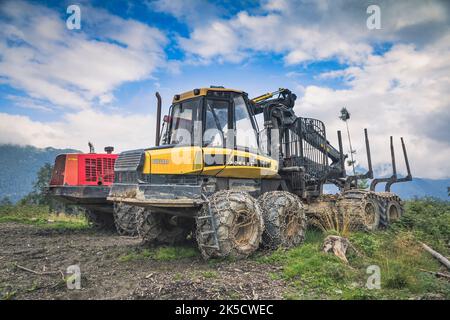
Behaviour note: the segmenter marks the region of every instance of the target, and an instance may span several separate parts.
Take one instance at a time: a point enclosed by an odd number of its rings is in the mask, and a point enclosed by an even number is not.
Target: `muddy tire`
[[[176,217],[161,213],[154,212],[146,208],[143,213],[138,216],[137,230],[140,237],[142,238],[143,244],[174,244],[186,241],[187,236],[191,230],[190,229],[185,222],[182,217]]]
[[[256,251],[259,247],[264,229],[264,224],[260,208],[256,200],[246,192],[230,190],[223,190],[213,194],[209,199],[209,203],[204,204],[199,213],[196,220],[196,238],[200,251],[205,259],[216,257],[231,257],[239,259],[244,258]],[[212,214],[213,220],[207,217]],[[217,243],[215,240],[215,233],[217,236]]]
[[[262,237],[262,243],[264,247],[272,249],[283,248],[289,248],[300,244],[304,239],[307,226],[305,213],[305,209],[299,197],[289,192],[283,191],[273,191],[265,193],[259,197],[258,202],[261,209],[265,227]]]
[[[137,224],[139,215],[143,215],[144,208],[125,204],[121,203],[114,203],[114,221],[117,232],[121,235],[132,236],[137,236]]]
[[[85,215],[88,221],[89,225],[98,230],[113,231],[115,228],[113,214],[101,212],[99,211],[85,209]]]

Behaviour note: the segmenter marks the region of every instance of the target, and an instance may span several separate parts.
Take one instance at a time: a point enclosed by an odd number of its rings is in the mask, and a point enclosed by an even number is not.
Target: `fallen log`
[[[434,250],[424,243],[421,242],[422,247],[428,252],[436,259],[450,270],[450,262],[448,259],[438,252]]]

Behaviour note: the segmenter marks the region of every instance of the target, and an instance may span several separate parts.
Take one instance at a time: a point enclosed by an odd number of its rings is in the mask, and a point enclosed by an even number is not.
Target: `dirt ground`
[[[205,262],[199,257],[169,261],[157,261],[151,258],[127,261],[121,261],[120,257],[141,248],[140,239],[124,237],[109,233],[100,233],[89,230],[57,230],[40,228],[36,226],[12,223],[1,223],[0,228],[0,298],[13,299],[253,299],[281,299],[287,287],[283,280],[273,280],[273,273],[279,271],[281,267],[258,263],[250,259],[232,262],[226,261],[211,263]],[[68,266],[78,264],[81,270],[81,290],[69,290],[59,271],[65,272]],[[24,270],[18,266],[40,273],[38,274]]]

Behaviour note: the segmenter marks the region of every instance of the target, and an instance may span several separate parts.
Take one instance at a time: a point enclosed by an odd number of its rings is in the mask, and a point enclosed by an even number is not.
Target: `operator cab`
[[[260,153],[257,135],[258,127],[246,93],[241,91],[219,87],[196,89],[174,96],[173,103],[169,110],[169,115],[164,118],[164,124],[161,145],[172,146],[191,146],[234,149],[255,153]]]

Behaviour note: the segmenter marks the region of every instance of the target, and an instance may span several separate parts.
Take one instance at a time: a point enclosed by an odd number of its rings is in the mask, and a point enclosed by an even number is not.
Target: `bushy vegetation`
[[[41,167],[47,163],[53,164],[56,155],[63,153],[76,153],[81,151],[71,149],[37,148],[30,146],[6,145],[0,145],[0,165],[1,169],[0,182],[0,195],[7,196],[14,204],[31,192],[36,179],[37,174]]]
[[[50,163],[46,163],[41,167],[37,173],[37,175],[33,185],[32,191],[27,195],[20,200],[18,204],[27,205],[51,205],[51,199],[46,191],[50,181],[53,169],[53,167]]]
[[[433,199],[412,200],[406,203],[406,211],[402,219],[394,224],[387,230],[368,233],[356,232],[350,234],[349,239],[355,249],[348,249],[347,255],[349,263],[345,263],[333,255],[321,252],[322,241],[328,234],[313,230],[308,230],[305,244],[289,250],[279,250],[267,255],[257,257],[258,262],[271,264],[276,263],[283,265],[283,270],[278,276],[286,280],[290,285],[285,298],[292,299],[390,299],[430,298],[450,299],[450,282],[444,278],[438,278],[429,272],[444,271],[441,265],[430,255],[421,248],[420,242],[423,241],[444,255],[449,256],[450,224],[450,203]],[[381,273],[381,289],[368,289],[365,284],[369,276],[366,272],[369,265],[379,266]]]
[[[408,230],[414,235],[415,239],[425,242],[446,256],[450,256],[450,202],[439,200],[432,198],[427,198],[408,201],[406,203],[406,212],[402,218],[392,226],[393,231],[404,230]]]
[[[89,227],[88,222],[84,215],[79,214],[69,215],[59,213],[54,210],[57,206],[51,199],[46,192],[53,168],[49,163],[45,163],[38,171],[36,178],[34,182],[32,191],[15,204],[7,197],[3,197],[0,201],[0,222],[15,222],[32,224],[48,228],[63,229],[81,229]],[[77,212],[76,209],[71,211]]]
[[[84,215],[71,215],[51,213],[50,214],[48,205],[41,205],[19,204],[14,205],[9,204],[0,205],[0,222],[14,222],[31,224],[46,228],[63,229],[82,229],[90,227]]]

